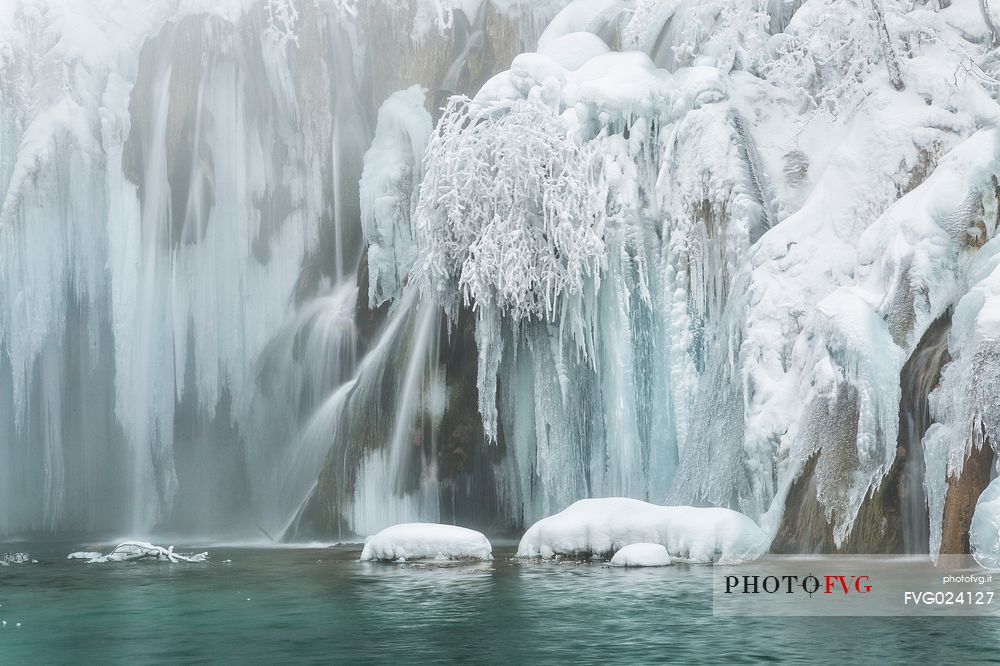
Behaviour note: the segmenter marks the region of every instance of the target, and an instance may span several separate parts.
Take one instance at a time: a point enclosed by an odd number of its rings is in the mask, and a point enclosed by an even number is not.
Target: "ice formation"
[[[331,396],[355,375],[373,331],[358,332],[357,267],[367,232],[383,272],[372,282],[374,293],[395,297],[408,268],[408,228],[394,217],[393,201],[415,187],[431,121],[419,92],[392,94],[407,77],[425,78],[406,55],[449,45],[454,38],[459,57],[482,2],[300,2],[293,0],[159,1],[147,8],[111,0],[96,12],[88,1],[17,0],[0,13],[0,444],[0,500],[11,509],[0,520],[0,532],[71,529],[148,531],[166,523],[189,533],[256,532],[257,527],[280,534],[312,491],[331,445],[314,434]],[[505,0],[495,11],[494,23],[515,15],[529,24],[545,23],[558,9]],[[367,182],[364,224],[358,186],[375,125],[379,125],[369,165],[384,145],[384,161]],[[482,51],[482,39],[464,55],[440,66],[455,68],[454,85],[469,85],[466,63]],[[534,41],[541,28],[524,28],[511,42]],[[407,141],[407,152],[393,152],[398,136]]]
[[[76,551],[68,555],[66,559],[73,560],[91,560],[102,557],[103,553],[99,551]]]
[[[668,551],[663,545],[655,543],[638,543],[625,546],[618,550],[611,559],[610,564],[614,566],[631,567],[655,567],[671,565],[671,561]]]
[[[737,512],[723,508],[701,508],[682,506],[660,506],[628,498],[582,499],[557,514],[540,520],[529,528],[519,542],[517,557],[594,556],[609,556],[631,544],[661,544],[674,560],[705,563],[737,563],[758,557],[765,551],[768,541],[766,536],[752,520]]]
[[[972,555],[981,566],[992,569],[1000,569],[1000,482],[993,480],[979,498],[976,505],[969,536]]]
[[[451,525],[424,523],[407,523],[391,526],[382,530],[367,540],[360,558],[363,561],[388,561],[426,559],[467,559],[488,560],[492,559],[492,547],[489,541],[482,533],[469,529]]]
[[[118,545],[108,554],[81,552],[71,553],[67,559],[78,559],[85,560],[89,564],[97,563],[120,562],[154,561],[176,563],[200,563],[208,560],[208,553],[184,554],[175,553],[173,546],[165,548],[146,542],[134,541],[127,541]],[[93,557],[84,557],[92,554]]]
[[[393,94],[381,106],[374,140],[364,156],[364,169],[360,184],[360,195],[362,199],[362,227],[368,244],[369,287],[368,300],[373,307],[398,297],[403,282],[411,270],[416,254],[416,245],[410,217],[422,177],[423,156],[432,130],[432,118],[424,108],[426,91],[416,86]]]
[[[521,527],[590,496],[731,509],[759,523],[767,538],[794,532],[786,518],[813,502],[834,547],[851,547],[858,521],[906,501],[918,549],[940,550],[949,499],[971,455],[997,447],[997,303],[998,59],[995,21],[987,3],[884,0],[547,0],[225,0],[163,0],[146,9],[111,0],[96,14],[84,0],[20,0],[0,11],[0,503],[0,531],[150,529],[163,525],[192,532],[373,533],[398,521],[448,521]],[[912,368],[933,350],[934,370]]]

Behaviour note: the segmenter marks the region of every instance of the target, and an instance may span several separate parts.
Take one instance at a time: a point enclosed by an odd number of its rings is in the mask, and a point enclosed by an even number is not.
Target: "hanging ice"
[[[977,3],[908,4],[891,0],[698,1],[340,0],[333,2],[163,0],[144,10],[112,0],[94,18],[88,2],[21,0],[0,12],[0,500],[0,532],[172,528],[292,536],[377,531],[394,522],[427,520],[521,527],[586,497],[614,496],[736,509],[790,543],[806,538],[789,519],[816,513],[825,548],[855,548],[852,535],[877,533],[883,494],[898,493],[901,461],[925,472],[926,516],[919,484],[907,486],[938,550],[949,499],[971,454],[989,460],[996,442],[996,188],[996,43]],[[900,385],[931,346],[935,371]]]

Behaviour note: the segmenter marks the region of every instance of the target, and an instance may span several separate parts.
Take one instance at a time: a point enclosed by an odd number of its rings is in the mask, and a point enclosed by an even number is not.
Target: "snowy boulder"
[[[617,551],[611,560],[611,566],[634,567],[655,567],[671,565],[671,561],[668,551],[663,545],[656,543],[634,543],[626,546]]]
[[[550,57],[568,70],[574,70],[578,69],[592,58],[610,52],[610,48],[601,38],[591,33],[583,32],[575,32],[555,39],[539,49],[537,53]]]
[[[469,529],[456,526],[430,523],[406,523],[388,527],[370,538],[365,544],[360,560],[365,561],[388,561],[420,559],[468,559],[491,560],[492,547],[488,539],[482,533]]]
[[[1000,568],[1000,478],[993,480],[982,493],[978,499],[971,523],[970,530],[970,548],[975,561],[985,568],[994,569]]]
[[[653,543],[663,545],[674,559],[690,562],[734,563],[759,557],[767,547],[768,541],[762,530],[747,516],[728,509],[661,506],[627,498],[582,499],[561,512],[537,522],[522,536],[517,553],[518,557],[591,556],[610,556],[624,546],[639,543]]]
[[[509,69],[511,81],[516,89],[525,97],[529,94],[532,88],[545,84],[550,79],[554,80],[552,84],[560,88],[564,85],[566,77],[566,69],[551,57],[535,53],[525,53],[515,57]]]
[[[575,71],[567,73],[567,84],[563,91],[563,104],[568,107],[578,104],[590,105],[596,114],[605,113],[613,117],[638,117],[653,118],[670,106],[676,92],[676,84],[673,77],[668,71],[657,68],[646,54],[639,52],[611,52],[592,57]]]
[[[614,21],[627,7],[629,3],[619,0],[575,0],[562,9],[550,22],[540,37],[538,42],[539,50],[544,49],[555,40],[570,34],[578,32],[599,32]]]
[[[538,94],[548,105],[561,110],[576,109],[579,123],[603,117],[625,119],[656,117],[673,103],[677,87],[670,72],[658,68],[644,52],[620,53],[601,49],[592,41],[574,37],[565,43],[554,43],[546,52],[521,54],[515,57],[509,70],[496,75],[484,84],[475,97],[473,107],[481,112],[497,113],[507,108],[509,101],[529,98]],[[703,71],[700,76],[690,75],[692,95],[699,98],[699,103],[718,100],[723,93],[716,91],[700,95],[707,89],[715,90]]]
[[[724,101],[730,98],[726,76],[715,67],[699,66],[679,69],[674,75],[676,83],[680,89],[682,98],[690,109],[700,108],[706,104]]]

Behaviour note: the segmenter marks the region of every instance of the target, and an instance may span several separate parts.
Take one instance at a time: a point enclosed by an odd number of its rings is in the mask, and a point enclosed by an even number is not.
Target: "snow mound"
[[[636,117],[646,119],[670,117],[678,88],[671,72],[657,68],[646,54],[639,52],[612,52],[600,38],[568,35],[537,53],[523,53],[514,58],[508,71],[499,73],[486,82],[473,99],[473,105],[486,116],[501,113],[512,101],[539,98],[559,113],[568,112],[562,121],[566,130],[585,131],[587,127],[635,121]],[[710,80],[707,73],[701,71],[687,75],[689,86],[718,87],[724,84],[720,80]]]
[[[970,528],[970,546],[973,557],[981,566],[991,569],[1000,569],[1000,478],[993,480],[982,493],[977,502]]]
[[[361,561],[389,561],[419,559],[470,559],[491,560],[492,547],[488,539],[482,533],[469,529],[456,526],[431,523],[405,523],[392,526],[382,530],[367,541],[361,555]]]
[[[98,553],[72,553],[67,559],[87,559],[83,557],[73,557],[92,554],[97,556],[86,560],[88,564],[95,563],[143,561],[156,561],[177,563],[181,562],[192,563],[205,562],[208,558],[208,553],[204,552],[196,554],[180,554],[174,552],[174,545],[167,548],[160,547],[147,542],[127,541],[116,546],[112,552],[106,555]]]
[[[554,41],[567,35],[578,32],[588,32],[597,33],[606,30],[626,8],[628,3],[621,0],[576,0],[561,10],[551,21],[539,39],[538,44],[540,50],[545,48]]]
[[[71,560],[91,560],[102,557],[103,553],[96,551],[77,551],[69,554],[66,559]]]
[[[691,562],[709,562],[732,563],[755,558],[763,553],[768,543],[763,531],[747,516],[726,508],[699,508],[683,506],[661,506],[627,498],[582,499],[561,512],[536,522],[522,537],[517,553],[518,557],[537,557],[550,558],[556,555],[581,556],[592,555],[609,556],[628,544],[653,543],[663,545],[674,559]]]
[[[626,546],[617,551],[611,560],[611,566],[634,567],[654,567],[671,565],[671,561],[668,551],[663,545],[656,543],[634,543]]]
[[[544,47],[538,49],[538,53],[553,59],[567,70],[577,70],[592,58],[610,52],[610,47],[599,37],[589,32],[577,32],[568,34],[553,40]]]

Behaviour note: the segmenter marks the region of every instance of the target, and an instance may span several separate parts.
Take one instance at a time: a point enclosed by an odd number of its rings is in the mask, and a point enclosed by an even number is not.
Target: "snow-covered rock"
[[[611,566],[634,567],[655,567],[671,565],[671,561],[668,551],[664,546],[658,543],[634,543],[619,549],[611,559]]]
[[[594,57],[610,52],[610,49],[604,41],[592,33],[586,32],[574,32],[552,40],[544,47],[539,49],[538,53],[549,57],[556,61],[567,70],[576,70]]]
[[[614,22],[617,17],[627,8],[628,3],[621,0],[576,0],[560,11],[549,24],[539,39],[538,45],[540,50],[545,48],[554,41],[573,33],[582,32],[598,33],[603,31]]]
[[[561,512],[537,522],[522,536],[517,553],[518,557],[538,557],[549,558],[559,555],[575,556],[598,555],[607,556],[630,544],[644,543],[661,544],[676,559],[685,561],[730,563],[756,558],[764,552],[768,542],[763,532],[749,517],[729,509],[676,506],[660,506],[629,498],[582,499]]]
[[[370,538],[365,544],[360,560],[365,561],[390,561],[420,559],[471,559],[488,560],[492,559],[492,547],[488,539],[481,532],[456,526],[431,523],[405,523],[388,527]]]

